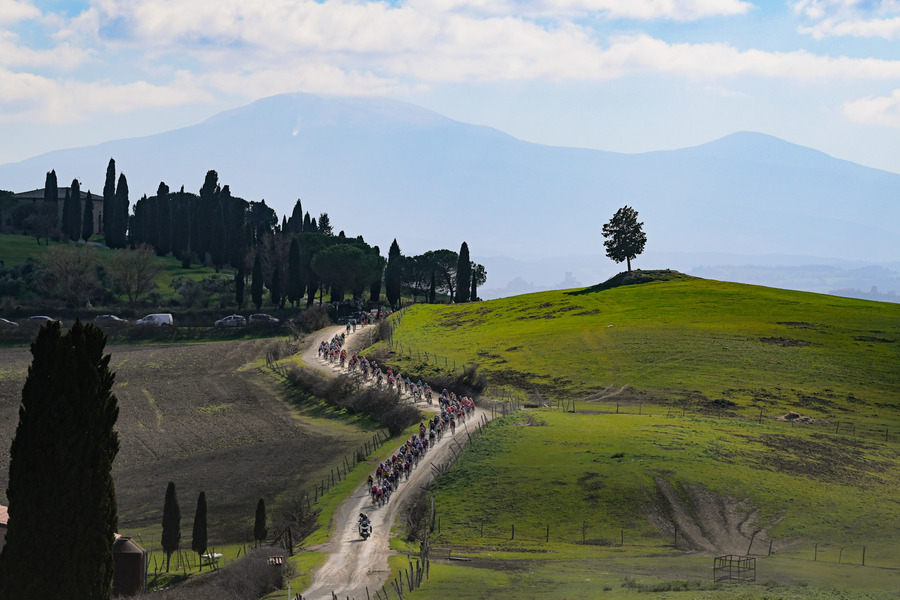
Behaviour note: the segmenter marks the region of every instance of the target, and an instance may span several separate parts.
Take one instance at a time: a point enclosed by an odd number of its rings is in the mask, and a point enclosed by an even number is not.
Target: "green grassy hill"
[[[469,582],[484,596],[519,598],[596,597],[607,587],[626,597],[644,584],[620,585],[625,573],[655,582],[680,578],[710,579],[713,555],[748,553],[760,558],[758,580],[768,582],[770,590],[748,587],[745,597],[828,597],[832,589],[851,590],[869,597],[888,597],[900,588],[900,375],[900,306],[668,275],[665,281],[541,293],[469,305],[412,307],[402,314],[393,332],[388,362],[407,372],[429,375],[445,365],[478,363],[490,381],[487,396],[540,398],[548,408],[519,411],[488,425],[433,488],[440,527],[433,542],[475,559],[468,567],[440,566],[438,580],[413,597],[437,597],[449,591],[439,581]],[[721,590],[694,591],[683,597],[721,597]],[[805,419],[778,420],[792,410]],[[594,572],[594,588],[584,583],[586,572]],[[801,581],[804,588],[782,588]]]
[[[897,305],[691,278],[684,278],[600,290],[552,291],[465,305],[416,305],[405,311],[393,334],[393,362],[404,371],[425,372],[438,367],[477,363],[490,378],[489,396],[502,397],[504,388],[544,395],[551,399],[584,399],[635,404],[641,402],[739,412],[772,416],[794,409],[807,416],[889,425],[900,421],[900,309]]]

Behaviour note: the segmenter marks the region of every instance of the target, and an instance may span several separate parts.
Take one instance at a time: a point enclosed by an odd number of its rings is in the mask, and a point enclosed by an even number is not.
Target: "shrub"
[[[362,386],[357,378],[345,374],[334,377],[328,377],[322,374],[294,366],[288,370],[287,376],[293,383],[334,406],[367,416],[387,428],[392,435],[398,435],[407,427],[417,422],[420,418],[418,410],[411,405],[404,403],[398,393],[392,390]]]
[[[326,308],[320,305],[316,305],[308,308],[301,312],[293,321],[298,326],[304,331],[309,332],[313,332],[329,326],[333,324]]]

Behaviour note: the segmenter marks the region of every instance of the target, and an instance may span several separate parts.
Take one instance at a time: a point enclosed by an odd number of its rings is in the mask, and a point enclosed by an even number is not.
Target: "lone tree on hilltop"
[[[607,250],[606,255],[618,263],[627,260],[627,271],[631,271],[631,260],[643,252],[646,241],[646,236],[642,229],[643,223],[637,221],[638,212],[626,205],[618,210],[609,222],[603,225],[602,234],[606,239],[603,243]]]
[[[166,571],[169,572],[169,567],[171,555],[179,549],[181,538],[180,524],[181,520],[180,508],[178,502],[174,482],[169,481],[166,491],[163,511],[161,544],[166,557]]]
[[[112,548],[117,524],[117,507],[111,469],[120,445],[114,428],[119,412],[116,396],[111,392],[115,375],[109,368],[110,355],[103,355],[106,337],[100,328],[77,321],[63,337],[59,321],[43,326],[30,348],[33,358],[22,391],[18,425],[11,446],[7,494],[9,518],[5,547],[0,555],[0,599],[75,598],[106,600],[110,598],[114,567]],[[36,573],[36,566],[47,563],[49,540],[68,550],[64,560],[53,561],[52,572]]]

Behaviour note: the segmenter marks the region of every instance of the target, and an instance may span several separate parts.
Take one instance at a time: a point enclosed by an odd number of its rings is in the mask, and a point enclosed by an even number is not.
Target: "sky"
[[[380,0],[0,0],[0,163],[15,162],[43,152],[153,134],[197,123],[219,112],[274,94],[293,92],[384,96],[414,103],[460,121],[490,126],[530,142],[633,153],[699,145],[738,131],[759,131],[861,164],[900,173],[900,0]]]

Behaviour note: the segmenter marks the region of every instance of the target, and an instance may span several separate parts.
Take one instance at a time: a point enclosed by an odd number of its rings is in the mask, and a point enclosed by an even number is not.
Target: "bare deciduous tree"
[[[131,306],[133,309],[140,296],[154,289],[155,285],[154,279],[161,270],[154,249],[146,244],[141,244],[132,250],[124,249],[118,251],[114,254],[109,267],[111,277],[117,289],[126,295]]]
[[[35,282],[39,290],[53,297],[59,298],[79,307],[84,306],[96,293],[98,286],[96,271],[97,259],[95,250],[89,247],[79,247],[73,244],[50,247],[40,260],[41,274]]]

